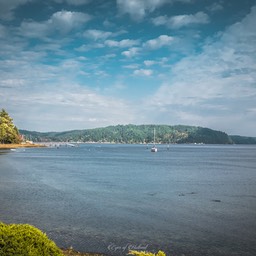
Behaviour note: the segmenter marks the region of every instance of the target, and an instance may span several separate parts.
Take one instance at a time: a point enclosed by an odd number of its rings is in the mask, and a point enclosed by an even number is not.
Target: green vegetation
[[[256,144],[256,138],[254,137],[239,136],[237,135],[231,135],[230,137],[235,144]]]
[[[17,127],[13,124],[13,120],[12,119],[7,112],[3,109],[2,110],[0,113],[0,143],[4,144],[19,143],[21,142],[20,136]]]
[[[57,247],[55,243],[49,239],[46,235],[38,229],[30,225],[26,224],[13,224],[7,225],[0,222],[0,255],[3,256],[36,256],[40,255],[45,256],[63,256],[61,250]]]
[[[124,125],[110,126],[103,128],[99,128],[83,130],[78,130],[63,132],[51,132],[47,133],[31,132],[23,130],[20,131],[22,134],[36,142],[59,141],[65,141],[96,142],[105,143],[103,142],[120,143],[153,143],[153,130],[156,129],[156,143],[196,143],[219,144],[232,144],[233,142],[231,138],[226,133],[205,128],[200,127],[179,125],[175,126],[163,125],[131,125]]]
[[[142,256],[166,256],[166,254],[162,251],[160,251],[156,254],[150,252],[138,251],[131,250],[130,252],[129,250],[129,255]]]

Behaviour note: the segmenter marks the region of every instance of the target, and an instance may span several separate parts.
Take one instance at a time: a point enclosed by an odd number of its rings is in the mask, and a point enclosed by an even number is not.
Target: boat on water
[[[154,131],[154,145],[151,149],[151,152],[157,152],[158,149],[157,148],[155,144],[155,128]]]
[[[155,145],[151,148],[151,152],[157,152],[157,147]]]

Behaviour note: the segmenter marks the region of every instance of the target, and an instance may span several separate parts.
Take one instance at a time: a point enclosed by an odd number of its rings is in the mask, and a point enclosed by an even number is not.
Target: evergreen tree
[[[19,132],[17,128],[13,123],[13,120],[9,115],[3,108],[2,111],[0,113],[0,143],[4,144],[19,143],[20,143],[20,137]]]

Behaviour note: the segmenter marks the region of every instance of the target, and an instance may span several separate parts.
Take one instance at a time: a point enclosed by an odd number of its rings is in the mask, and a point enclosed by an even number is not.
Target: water
[[[72,247],[78,251],[100,252],[109,255],[126,255],[129,248],[148,250],[153,252],[163,249],[168,255],[205,256],[209,255],[226,256],[256,256],[256,146],[190,145],[172,145],[168,151],[165,145],[159,146],[157,153],[153,153],[143,145],[122,145],[88,144],[77,147],[18,149],[14,152],[8,151],[0,151],[0,220],[7,223],[29,223],[41,229],[62,248]]]

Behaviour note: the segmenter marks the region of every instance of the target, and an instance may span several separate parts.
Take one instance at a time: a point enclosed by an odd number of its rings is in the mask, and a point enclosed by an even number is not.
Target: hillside
[[[20,133],[26,136],[26,138],[35,142],[77,141],[84,142],[97,142],[128,143],[153,143],[153,130],[156,129],[156,143],[194,143],[217,144],[232,144],[234,142],[230,136],[223,132],[201,127],[179,125],[175,126],[163,125],[129,125],[125,125],[109,126],[104,128],[100,128],[81,130],[77,130],[62,132],[50,132],[46,133],[34,132],[24,130],[20,130]]]
[[[256,144],[256,138],[254,137],[250,137],[235,135],[231,135],[228,137],[230,137],[233,142],[233,143],[238,144]]]

